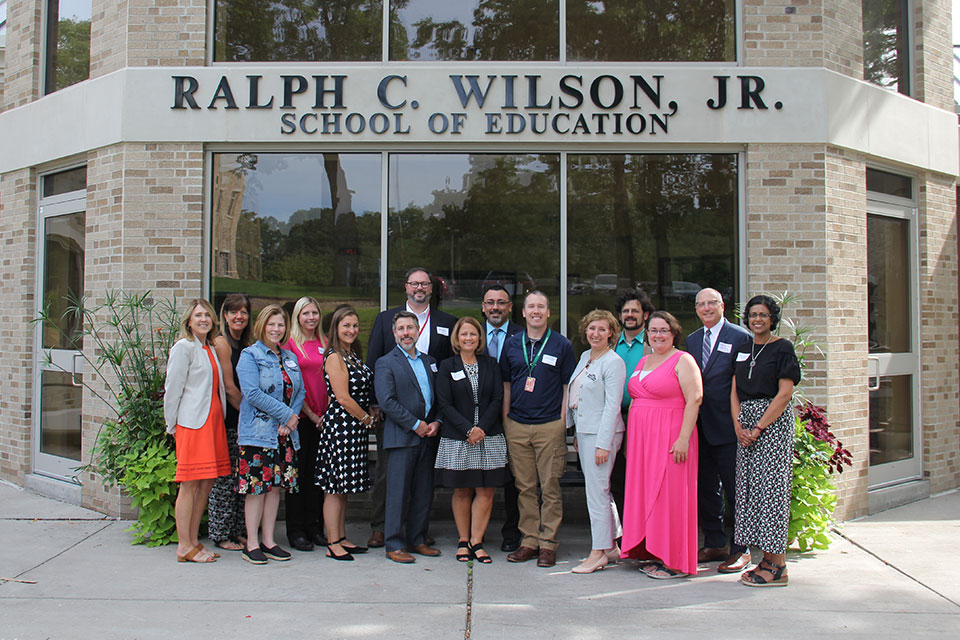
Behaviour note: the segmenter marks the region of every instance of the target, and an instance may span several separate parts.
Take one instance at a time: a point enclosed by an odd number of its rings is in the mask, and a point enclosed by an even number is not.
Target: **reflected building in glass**
[[[785,314],[819,344],[805,354],[804,395],[825,408],[834,430],[854,456],[855,469],[839,481],[843,519],[960,485],[960,434],[956,192],[959,155],[945,0],[787,4],[768,0],[309,0],[167,2],[144,11],[125,4],[114,13],[95,10],[89,0],[0,0],[0,227],[5,245],[0,275],[11,348],[0,357],[5,396],[0,406],[0,477],[115,513],[118,502],[94,477],[76,472],[108,411],[77,383],[87,375],[82,356],[94,353],[65,315],[60,323],[32,324],[44,303],[62,316],[71,294],[99,300],[116,288],[181,300],[203,295],[218,305],[229,292],[247,293],[256,312],[272,302],[288,305],[306,294],[319,300],[325,319],[341,303],[357,307],[364,345],[377,312],[403,303],[403,276],[412,265],[431,270],[435,305],[456,316],[479,316],[483,290],[500,284],[511,298],[517,323],[524,293],[537,288],[550,296],[553,326],[583,348],[576,331],[581,317],[594,308],[612,309],[619,293],[640,288],[691,332],[700,326],[693,301],[704,286],[721,292],[728,322],[753,293],[797,294]]]

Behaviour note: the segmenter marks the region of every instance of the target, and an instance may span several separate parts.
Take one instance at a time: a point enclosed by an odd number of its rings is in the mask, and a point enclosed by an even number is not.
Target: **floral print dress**
[[[297,455],[290,438],[284,435],[278,435],[278,448],[241,445],[239,449],[238,466],[238,493],[256,495],[265,494],[275,487],[294,493],[298,492],[298,470]],[[292,399],[292,382],[281,363],[283,382],[283,401],[289,406]]]

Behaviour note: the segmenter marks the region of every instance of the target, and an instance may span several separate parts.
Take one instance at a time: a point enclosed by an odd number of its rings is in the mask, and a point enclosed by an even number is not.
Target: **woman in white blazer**
[[[620,535],[620,518],[610,490],[610,477],[614,460],[622,442],[624,429],[620,408],[626,376],[624,360],[614,351],[620,332],[619,323],[609,311],[593,310],[580,321],[580,332],[591,348],[583,354],[571,377],[568,390],[567,425],[575,425],[576,433],[575,442],[583,470],[588,510],[591,522],[592,552],[571,572],[579,574],[591,573],[618,559],[620,554],[615,541]]]
[[[177,558],[179,562],[214,562],[218,556],[207,551],[198,541],[200,524],[210,491],[217,477],[229,475],[231,471],[223,411],[226,401],[222,375],[212,344],[219,331],[213,306],[206,300],[194,299],[189,304],[180,322],[180,338],[171,349],[168,359],[165,383],[164,414],[167,432],[175,436],[177,463],[175,479],[180,485],[175,510],[178,540]]]

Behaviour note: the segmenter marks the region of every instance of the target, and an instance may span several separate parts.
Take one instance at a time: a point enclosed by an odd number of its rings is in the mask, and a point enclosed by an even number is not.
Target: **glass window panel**
[[[410,0],[391,3],[390,60],[494,60],[511,61],[534,60],[557,60],[559,56],[559,0]]]
[[[228,292],[248,293],[255,313],[271,302],[285,305],[289,313],[297,299],[308,294],[320,300],[325,321],[336,306],[346,302],[356,307],[360,315],[362,335],[368,334],[379,305],[380,212],[381,154],[309,154],[250,153],[214,155],[212,258],[212,295],[217,309]]]
[[[281,0],[265,2],[261,0],[215,0],[215,33],[214,60],[232,62],[266,61],[382,61],[382,0]]]
[[[870,353],[888,353],[909,352],[911,336],[910,313],[909,220],[873,215],[867,215],[868,248],[868,340]]]
[[[496,283],[506,286],[514,301],[514,320],[520,321],[520,303],[524,292],[537,287],[551,298],[553,328],[559,328],[560,313],[559,286],[560,262],[559,156],[555,154],[391,154],[389,168],[388,306],[398,306],[405,301],[402,284],[407,268],[422,265],[440,280],[434,288],[435,299],[445,311],[459,316],[480,314],[480,303],[484,286]]]
[[[49,174],[42,177],[42,196],[44,198],[75,191],[86,189],[87,169],[85,166],[52,174]]]
[[[47,0],[47,19],[45,93],[51,93],[89,78],[90,49],[90,29],[92,9],[92,0]]]
[[[76,376],[77,385],[73,384],[72,373],[46,370],[41,373],[41,385],[42,405],[40,427],[40,452],[79,461],[81,457],[81,430],[82,398],[81,375]]]
[[[862,7],[864,58],[864,79],[884,87],[909,95],[909,71],[910,67],[908,27],[909,21],[909,0],[863,0]]]
[[[85,212],[80,212],[66,215],[47,218],[44,224],[45,252],[44,257],[44,304],[53,320],[43,324],[42,348],[71,349],[82,349],[83,341],[80,320],[66,311],[83,293],[85,230]]]
[[[571,339],[579,349],[585,348],[576,334],[580,318],[595,307],[614,311],[617,294],[631,287],[644,288],[657,308],[668,310],[678,318],[686,334],[699,327],[694,305],[697,292],[705,286],[717,289],[725,300],[728,319],[737,298],[737,162],[735,154],[610,154],[606,155],[568,155],[568,326]]]
[[[567,58],[572,61],[736,61],[735,21],[735,0],[568,0],[566,17],[567,31]]]
[[[880,378],[880,389],[870,392],[869,437],[869,462],[870,466],[913,458],[913,419],[912,396],[912,375],[900,375]]]
[[[908,199],[913,199],[912,179],[909,177],[895,174],[880,170],[868,168],[866,172],[866,183],[868,191],[876,192]]]

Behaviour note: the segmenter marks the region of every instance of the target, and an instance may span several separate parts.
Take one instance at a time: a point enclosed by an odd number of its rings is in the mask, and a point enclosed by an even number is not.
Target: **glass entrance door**
[[[916,289],[915,214],[912,208],[870,203],[868,207],[867,225],[868,247],[868,325],[869,345],[868,372],[870,389],[869,412],[869,483],[873,488],[916,478],[921,475],[920,437],[918,337],[914,319],[917,315]]]
[[[84,293],[85,218],[85,191],[72,191],[41,198],[39,221],[39,255],[38,304],[48,309],[50,321],[38,323],[36,338],[37,348],[34,401],[34,472],[77,482],[75,469],[81,462],[82,381],[83,371],[81,323],[67,311],[70,304]],[[54,177],[43,177],[47,183],[56,181]],[[44,196],[51,191],[44,185]]]

